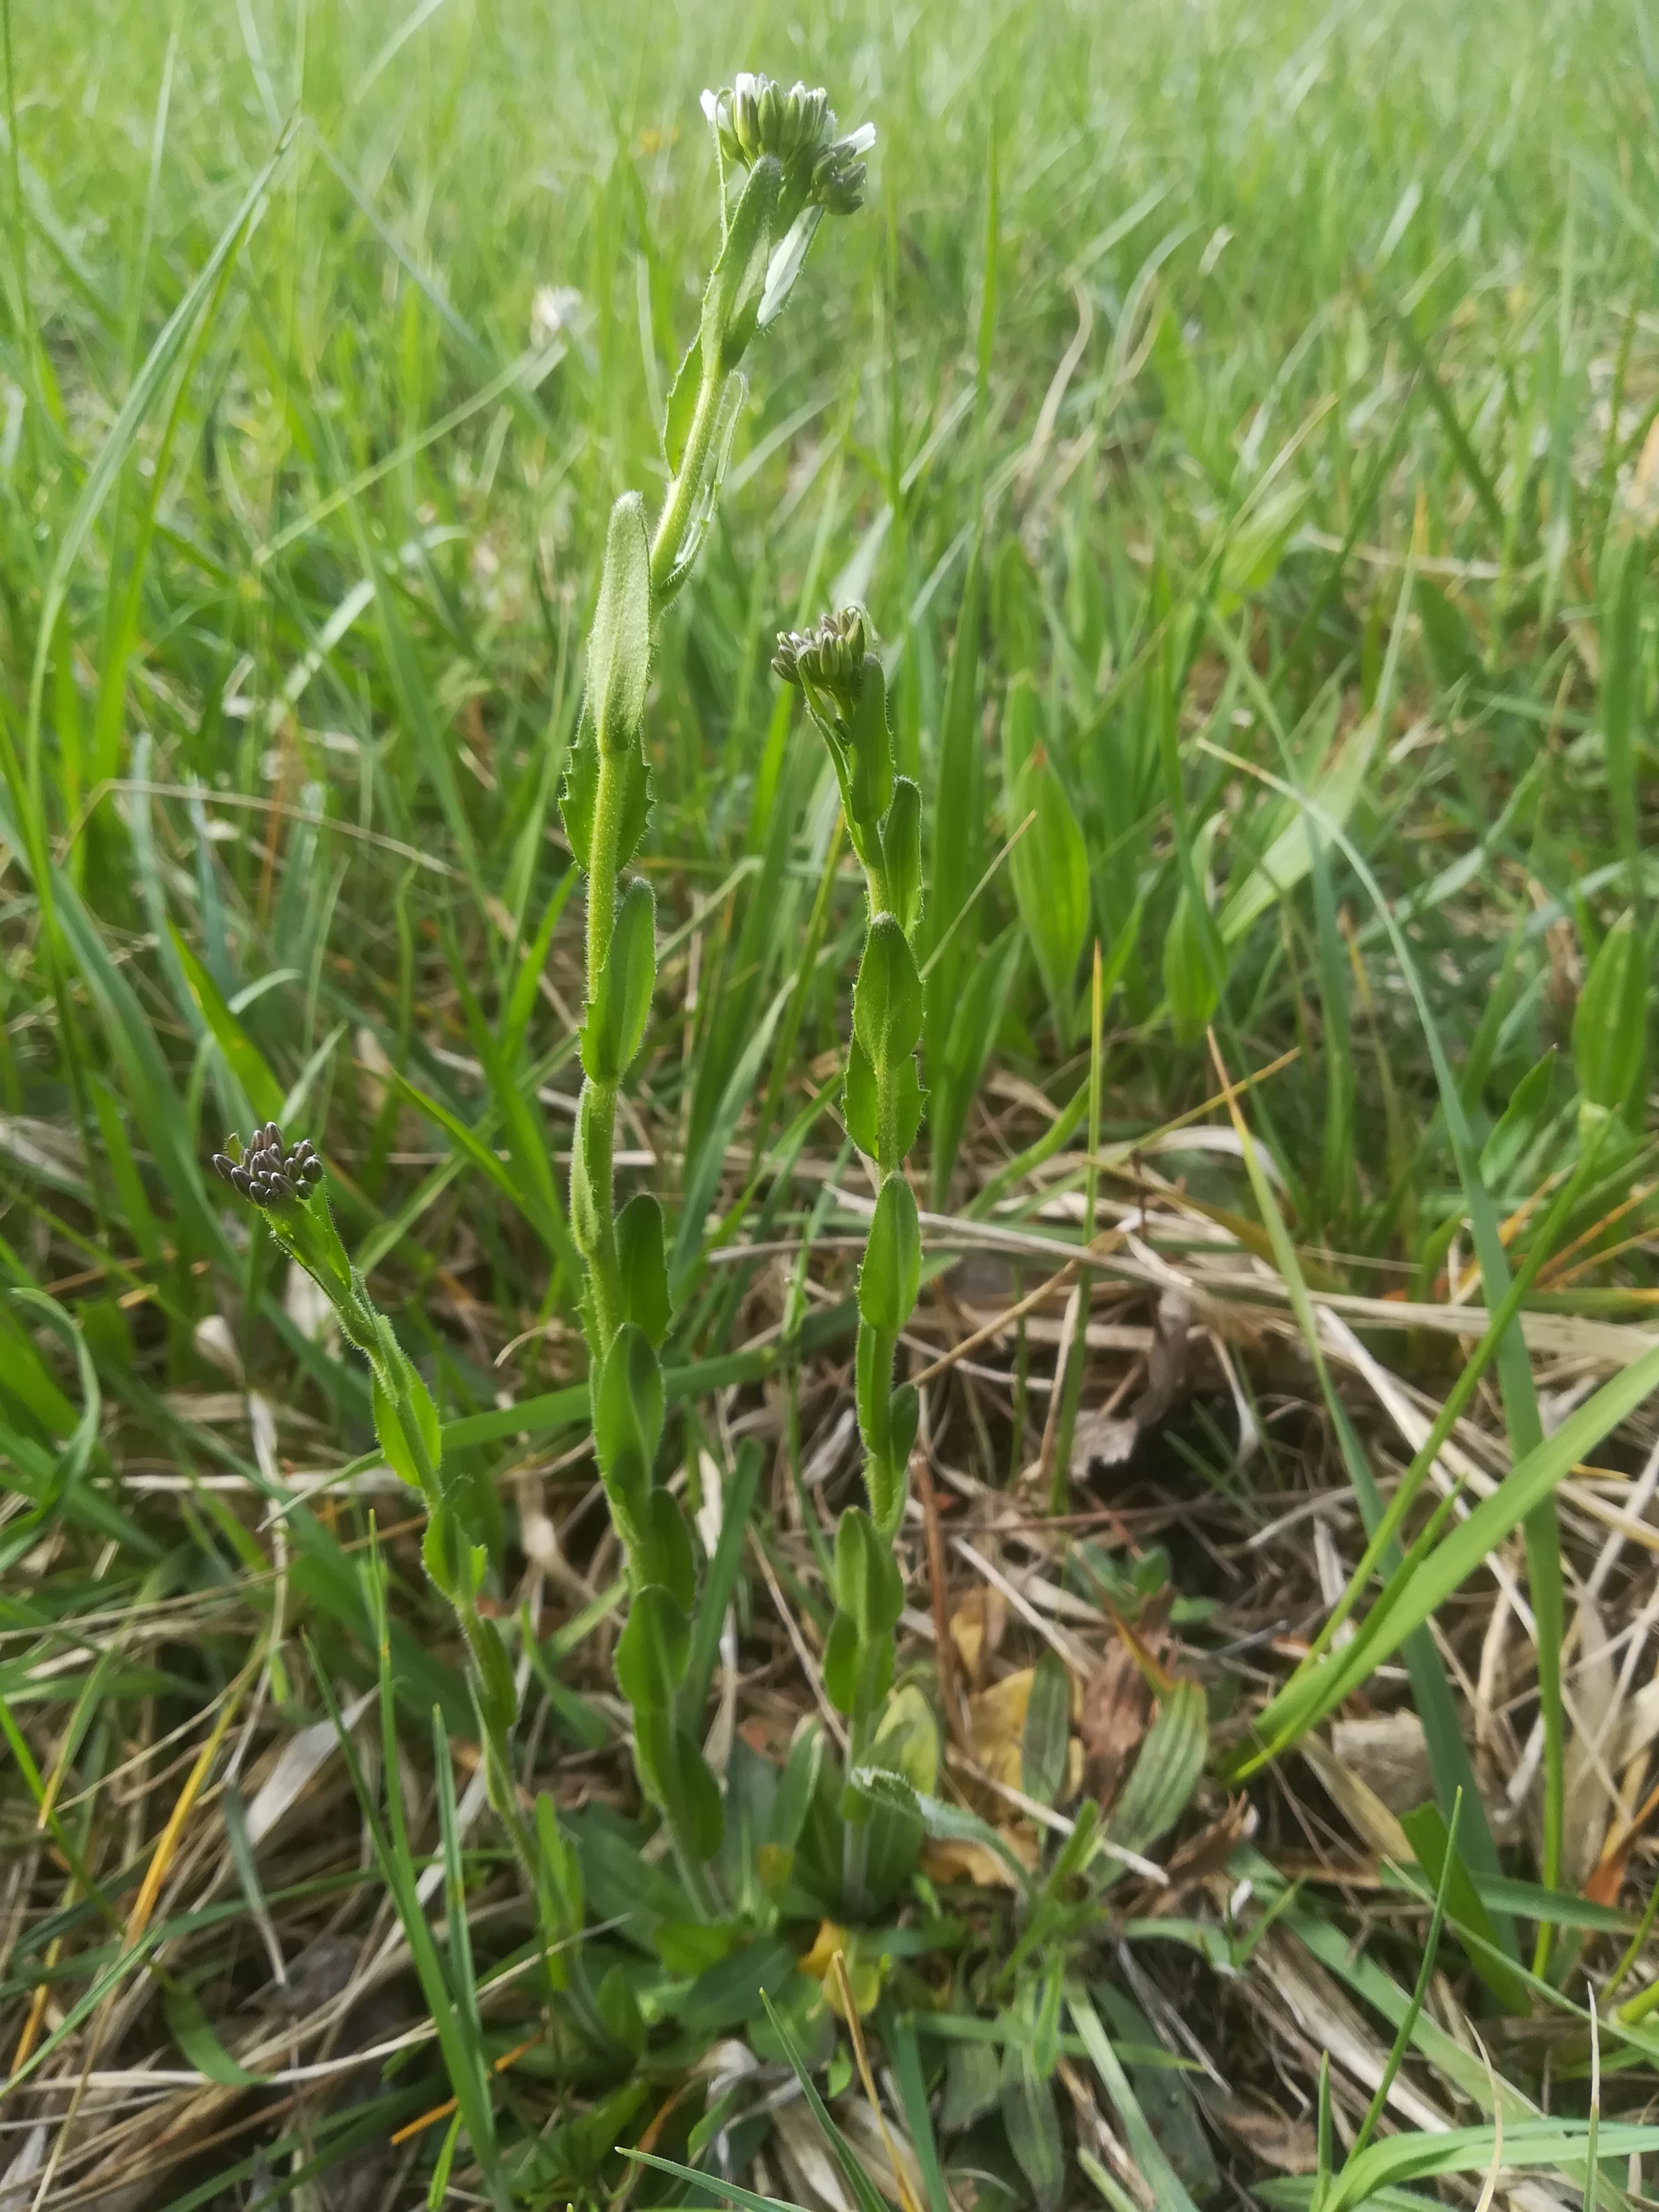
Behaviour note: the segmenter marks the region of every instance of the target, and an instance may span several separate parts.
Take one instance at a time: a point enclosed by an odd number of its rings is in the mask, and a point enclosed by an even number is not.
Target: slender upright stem
[[[663,592],[680,557],[686,531],[702,483],[726,382],[705,370],[700,386],[681,466],[672,483],[653,540],[651,550],[651,583],[653,598]]]

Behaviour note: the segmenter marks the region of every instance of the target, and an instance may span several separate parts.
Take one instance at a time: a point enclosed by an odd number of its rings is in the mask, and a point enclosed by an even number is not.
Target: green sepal
[[[646,1583],[635,1592],[627,1620],[617,1643],[613,1662],[616,1680],[623,1696],[638,1714],[666,1714],[672,1712],[675,1695],[684,1675],[690,1655],[690,1623],[686,1613],[670,1591],[658,1584]]]
[[[908,938],[914,933],[922,912],[923,895],[921,849],[921,798],[919,786],[910,778],[901,776],[895,780],[891,801],[881,834],[887,884],[893,911]]]
[[[591,872],[592,836],[599,782],[599,745],[590,718],[584,712],[575,743],[571,749],[560,799],[561,812],[572,852],[584,873]],[[648,825],[651,802],[649,771],[641,749],[634,745],[621,756],[626,778],[619,818],[617,865],[619,870],[634,856]]]
[[[890,1072],[913,1051],[921,1036],[923,1005],[921,984],[909,944],[896,916],[882,914],[872,922],[854,988],[854,1030],[878,1077]]]
[[[638,1326],[655,1348],[660,1346],[672,1316],[665,1260],[664,1225],[660,1205],[654,1195],[641,1191],[629,1199],[617,1218],[616,1235],[626,1320]]]
[[[592,1080],[613,1086],[620,1083],[637,1054],[649,1015],[655,979],[654,896],[644,878],[635,878],[628,884],[617,915],[609,951],[580,1037],[583,1069]]]
[[[858,1302],[860,1316],[871,1328],[896,1337],[914,1310],[919,1289],[921,1261],[920,1229],[914,1195],[902,1173],[888,1174],[880,1189],[858,1279]]]
[[[615,501],[609,521],[604,569],[588,647],[586,678],[588,712],[602,751],[613,754],[636,745],[642,723],[649,676],[651,596],[650,588],[650,546],[643,501],[637,492],[625,492]]]
[[[663,429],[664,454],[671,473],[677,475],[683,463],[702,378],[702,352],[701,332],[697,334],[683,358],[672,386],[665,410]]]
[[[641,1572],[647,1582],[664,1587],[689,1617],[696,1600],[696,1572],[689,1528],[678,1503],[669,1491],[659,1487],[650,1491],[647,1504],[645,1540],[642,1547]]]
[[[850,760],[848,812],[867,835],[877,834],[893,798],[894,783],[891,743],[886,716],[884,674],[878,658],[866,654],[858,697],[848,726]]]
[[[703,360],[722,378],[737,367],[756,329],[773,241],[772,232],[783,173],[776,159],[768,155],[754,164],[728,225],[725,240],[704,296],[700,333]]]

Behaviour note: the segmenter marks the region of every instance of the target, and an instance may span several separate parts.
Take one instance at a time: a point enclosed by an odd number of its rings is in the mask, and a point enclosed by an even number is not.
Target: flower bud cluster
[[[798,686],[805,683],[834,700],[843,714],[850,714],[861,689],[870,641],[869,622],[863,609],[855,605],[836,613],[826,615],[809,630],[779,633],[772,668],[781,680]]]
[[[702,102],[727,161],[748,168],[769,155],[779,161],[804,204],[820,205],[834,215],[851,214],[861,204],[866,173],[861,156],[874,142],[874,126],[867,125],[837,139],[835,117],[823,88],[810,89],[799,81],[787,91],[766,76],[739,72],[732,88],[704,93]]]
[[[212,1156],[215,1171],[242,1196],[262,1207],[307,1197],[324,1179],[324,1164],[307,1138],[288,1148],[275,1121],[255,1127],[239,1162],[222,1152]]]

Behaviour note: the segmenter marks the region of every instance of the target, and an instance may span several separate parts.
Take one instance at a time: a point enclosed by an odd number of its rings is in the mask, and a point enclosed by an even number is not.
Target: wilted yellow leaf
[[[1006,1626],[1007,1604],[1000,1591],[981,1586],[969,1592],[952,1613],[948,1630],[965,1673],[975,1687],[982,1681],[986,1661],[1000,1646]]]
[[[1006,1786],[1020,1787],[1022,1770],[1022,1739],[1035,1668],[1024,1668],[968,1699],[969,1719],[976,1759],[986,1775]]]
[[[937,1882],[968,1881],[980,1887],[1017,1887],[1012,1870],[1001,1857],[987,1845],[968,1838],[932,1841],[925,1848],[921,1859],[921,1870]],[[1037,1840],[1023,1826],[1005,1832],[1003,1838],[1014,1855],[1030,1871],[1035,1871],[1038,1858]]]
[[[838,1978],[831,1971],[834,1960],[839,1954],[844,1960],[848,1984],[859,2015],[871,2012],[880,1995],[881,1972],[879,1962],[860,1956],[857,1942],[846,1929],[825,1918],[822,1923],[811,1948],[797,1960],[801,1972],[822,1982],[830,2008],[844,2018]]]

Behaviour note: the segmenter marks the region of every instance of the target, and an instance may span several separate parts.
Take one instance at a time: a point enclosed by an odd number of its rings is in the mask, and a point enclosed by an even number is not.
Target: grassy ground
[[[1644,589],[1659,452],[1659,45],[1644,0],[1505,8],[85,1],[14,11],[0,259],[0,2206],[714,2203],[618,2143],[830,2212],[881,2191],[927,2212],[1180,2211],[1240,2196],[1316,2211],[1637,2200],[1658,2086],[1650,1744],[1658,1731],[1647,1042],[1655,882],[1644,851],[1654,638]],[[861,597],[884,641],[901,760],[927,794],[929,1279],[905,1357],[925,1381],[900,1672],[940,1807],[884,1911],[844,1936],[858,2036],[825,2005],[839,1904],[734,1860],[725,1917],[695,1925],[642,1822],[611,1675],[620,1590],[587,1439],[581,1343],[543,1191],[562,1186],[582,990],[579,900],[555,800],[581,692],[581,644],[611,499],[660,484],[654,425],[695,324],[713,230],[700,91],[739,66],[829,86],[843,119],[879,131],[869,206],[816,248],[797,305],[764,346],[718,528],[663,629],[649,721],[659,979],[624,1177],[670,1201],[670,1464],[746,1522],[708,1724],[757,1836],[776,1764],[821,1698],[823,1525],[855,1491],[850,1264],[863,1237],[859,1163],[842,1139],[836,1059],[861,937],[822,750],[769,671],[773,634]],[[421,1579],[417,1501],[377,1462],[366,1378],[207,1155],[258,1115],[311,1132],[328,1159],[336,1218],[441,1407],[447,1462],[499,1522],[488,1601],[520,1652],[520,1766],[580,1844],[610,2041],[596,2056],[550,2001],[477,1755],[448,1618]],[[852,2173],[759,2019],[763,1987],[785,2003]],[[1117,1853],[1090,1881],[1054,1863],[1090,1799]]]

